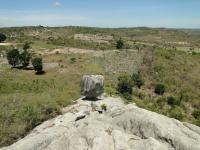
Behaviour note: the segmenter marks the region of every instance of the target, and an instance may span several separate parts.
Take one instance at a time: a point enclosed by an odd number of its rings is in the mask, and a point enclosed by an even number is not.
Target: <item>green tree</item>
[[[27,50],[31,48],[30,45],[29,41],[28,43],[27,41],[23,46],[23,50]]]
[[[16,49],[14,49],[12,50],[7,53],[7,57],[8,63],[14,67],[15,67],[20,64],[18,63],[20,62],[19,59],[20,55],[18,50]]]
[[[122,39],[120,38],[121,39],[117,41],[116,49],[117,48],[118,49],[122,49],[124,47],[124,43]]]
[[[133,81],[135,86],[138,86],[136,87],[141,88],[142,85],[144,85],[144,79],[143,81],[142,77],[140,73],[133,73],[132,78]]]
[[[34,70],[35,70],[37,74],[42,74],[43,72],[43,65],[42,58],[35,58],[32,60],[32,64],[34,68]]]
[[[26,50],[24,50],[20,55],[20,61],[22,64],[23,68],[27,68],[28,64],[29,65],[31,57],[31,54]]]
[[[0,43],[5,41],[7,37],[3,34],[1,32],[0,34]]]
[[[155,89],[155,93],[161,95],[163,95],[165,91],[165,85],[163,84],[156,84]]]

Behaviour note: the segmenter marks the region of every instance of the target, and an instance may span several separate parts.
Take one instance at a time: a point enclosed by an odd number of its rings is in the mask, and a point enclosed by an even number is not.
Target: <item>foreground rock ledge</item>
[[[196,126],[186,123],[182,123],[176,120],[139,108],[133,104],[125,105],[120,98],[111,98],[109,97],[102,100],[94,102],[86,101],[79,99],[75,105],[63,109],[64,114],[54,119],[45,122],[41,125],[37,127],[27,136],[11,146],[3,148],[2,150],[200,150],[200,128]],[[101,112],[101,104],[106,104],[107,108],[107,112]]]

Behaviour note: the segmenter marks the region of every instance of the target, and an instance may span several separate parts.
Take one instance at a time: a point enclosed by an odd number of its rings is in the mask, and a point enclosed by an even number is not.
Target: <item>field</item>
[[[12,43],[9,45],[0,46],[0,86],[0,147],[11,144],[28,133],[33,128],[47,119],[52,118],[62,113],[62,108],[73,103],[76,99],[80,97],[80,81],[83,74],[101,74],[105,76],[105,92],[109,95],[116,95],[120,94],[116,90],[118,76],[125,72],[130,75],[134,72],[140,71],[145,83],[140,90],[135,88],[132,97],[134,102],[141,107],[184,121],[200,125],[200,121],[192,115],[194,111],[200,109],[200,45],[200,31],[169,29],[135,28],[108,29],[96,28],[70,27],[54,28],[38,26],[40,27],[0,28],[0,32],[6,34],[8,38],[6,42]],[[31,42],[31,47],[30,51],[35,55],[39,55],[43,58],[44,64],[45,74],[41,75],[35,75],[33,70],[20,70],[11,68],[8,64],[6,58],[6,53],[14,47],[20,49],[26,41]],[[163,83],[166,87],[166,91],[163,96],[155,95],[154,88],[156,83]],[[172,107],[167,104],[167,97],[174,96],[181,101],[179,105]],[[116,42],[119,38],[123,39],[125,46],[123,50],[116,50]]]

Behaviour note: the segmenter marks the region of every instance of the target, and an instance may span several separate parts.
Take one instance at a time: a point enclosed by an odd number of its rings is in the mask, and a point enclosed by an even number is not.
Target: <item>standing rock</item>
[[[81,83],[81,93],[83,96],[87,96],[85,97],[89,99],[94,99],[101,95],[102,93],[103,95],[104,89],[104,77],[101,75],[86,75],[84,76],[83,77]]]

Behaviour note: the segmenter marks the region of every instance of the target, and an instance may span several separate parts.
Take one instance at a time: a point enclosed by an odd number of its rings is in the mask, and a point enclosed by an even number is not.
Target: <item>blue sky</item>
[[[34,25],[57,26],[66,26],[71,25],[86,26],[109,27],[135,27],[139,26],[158,27],[181,28],[200,28],[200,0],[0,0],[0,27],[9,26],[27,26]]]

